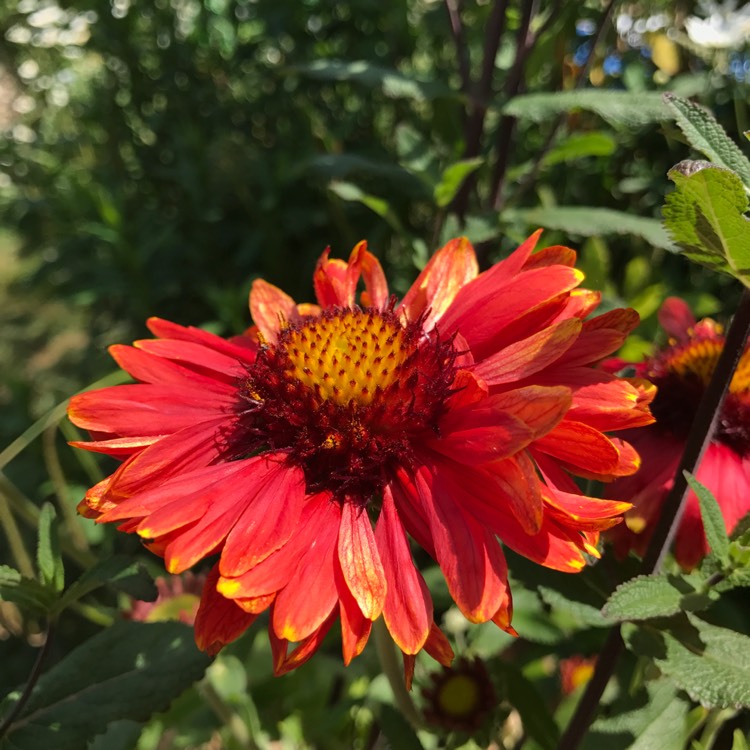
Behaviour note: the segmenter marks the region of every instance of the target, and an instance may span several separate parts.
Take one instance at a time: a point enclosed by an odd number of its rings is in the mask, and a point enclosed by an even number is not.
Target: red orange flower
[[[598,532],[617,523],[628,504],[582,496],[571,475],[607,480],[635,472],[639,459],[631,446],[602,432],[650,423],[648,386],[596,370],[591,365],[618,348],[638,320],[634,310],[617,310],[586,320],[600,302],[597,293],[576,289],[584,277],[574,268],[575,252],[554,246],[533,254],[538,232],[505,260],[479,275],[474,251],[466,239],[453,240],[435,255],[399,304],[390,296],[381,266],[360,242],[346,262],[322,256],[313,275],[318,305],[298,305],[279,288],[256,280],[249,299],[255,327],[231,341],[155,318],[147,324],[156,338],[112,348],[112,355],[140,383],[87,392],[72,399],[69,417],[94,438],[80,447],[125,459],[116,472],[87,493],[81,512],[141,536],[175,574],[210,555],[220,556],[207,581],[195,626],[198,645],[212,654],[241,634],[263,611],[270,610],[269,631],[277,674],[293,669],[312,655],[335,620],[340,620],[345,663],[363,651],[373,622],[381,616],[405,657],[407,678],[421,649],[450,664],[451,647],[434,623],[431,596],[410,554],[410,536],[440,564],[457,607],[473,622],[493,621],[511,632],[511,599],[500,541],[543,565],[563,571],[580,571],[588,554],[597,555]],[[365,283],[358,306],[356,290],[361,277]]]
[[[667,298],[659,313],[660,323],[670,337],[667,347],[635,366],[637,374],[651,380],[659,389],[652,406],[657,422],[644,430],[623,433],[623,437],[632,442],[643,456],[643,467],[635,476],[619,479],[607,489],[611,496],[630,500],[635,506],[626,514],[626,522],[610,532],[618,554],[623,555],[632,549],[640,555],[644,554],[658,519],[663,502],[672,484],[698,404],[713,372],[724,344],[721,326],[709,318],[697,322],[686,303],[679,298]],[[750,511],[750,352],[746,351],[741,358],[722,408],[716,432],[697,471],[697,478],[713,492],[722,510],[727,529],[730,533],[739,519]],[[697,499],[691,491],[676,536],[674,554],[680,565],[689,571],[709,552]],[[618,359],[604,364],[611,370],[620,368],[625,364]]]

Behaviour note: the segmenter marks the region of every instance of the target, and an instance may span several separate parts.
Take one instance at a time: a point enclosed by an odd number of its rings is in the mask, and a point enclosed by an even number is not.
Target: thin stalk
[[[397,708],[415,729],[420,729],[423,724],[421,717],[405,685],[402,664],[400,666],[393,641],[382,617],[374,621],[372,631],[378,655],[383,672],[388,680],[393,692]]]
[[[69,501],[67,483],[57,450],[56,442],[57,430],[57,425],[52,425],[44,431],[42,438],[42,446],[44,462],[53,485],[58,507],[64,520],[66,534],[69,536],[72,545],[83,552],[89,552],[89,546],[86,538],[79,524],[77,515],[73,504]]]
[[[467,96],[470,92],[471,87],[470,66],[470,60],[468,48],[466,43],[463,23],[461,17],[461,4],[460,0],[444,0],[449,17],[451,32],[454,42],[459,69],[459,73],[461,81],[461,90]]]
[[[40,513],[38,507],[28,498],[0,471],[0,496],[6,500],[17,517],[26,525],[32,529],[37,531]],[[84,569],[90,567],[97,561],[92,553],[77,549],[66,536],[61,536],[60,543],[62,552]]]
[[[7,496],[2,492],[0,492],[0,524],[7,539],[12,556],[19,570],[24,577],[29,578],[35,578],[35,572],[30,555],[27,551],[18,526],[13,515]]]
[[[676,472],[673,485],[661,509],[661,514],[642,565],[641,573],[648,574],[660,571],[680,522],[688,495],[688,487],[683,471],[694,473],[712,437],[720,412],[722,403],[750,333],[750,290],[745,289],[728,331],[724,346],[690,429],[681,461]],[[619,628],[612,628],[598,660],[594,673],[558,745],[558,750],[575,750],[585,735],[597,709],[602,694],[614,671],[624,645]]]
[[[25,687],[21,695],[0,726],[0,740],[6,734],[15,720],[19,715],[31,696],[33,690],[42,672],[42,668],[50,649],[54,633],[54,623],[49,621],[45,641],[38,654]]]

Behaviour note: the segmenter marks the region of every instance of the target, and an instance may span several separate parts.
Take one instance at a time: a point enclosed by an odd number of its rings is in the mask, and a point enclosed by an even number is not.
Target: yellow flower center
[[[330,400],[343,407],[353,402],[362,405],[371,405],[378,391],[386,390],[399,379],[403,365],[408,359],[415,346],[406,342],[404,328],[376,313],[353,309],[334,317],[313,319],[299,328],[290,332],[282,344],[289,361],[288,375],[308,387],[322,400]]]
[[[477,710],[480,692],[476,680],[465,674],[458,674],[450,677],[441,685],[438,696],[438,702],[442,710],[450,716],[461,717],[469,715]]]

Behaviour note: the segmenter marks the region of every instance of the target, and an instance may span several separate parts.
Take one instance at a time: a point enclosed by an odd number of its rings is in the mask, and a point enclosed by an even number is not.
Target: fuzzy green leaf
[[[565,113],[578,110],[585,110],[595,113],[612,125],[635,127],[670,119],[672,115],[658,93],[607,91],[593,89],[561,92],[524,94],[513,98],[503,108],[504,114],[536,122],[544,122]]]
[[[671,169],[668,174],[675,183],[676,189],[667,196],[663,212],[665,226],[685,256],[693,261],[734,276],[745,284],[750,286],[750,223],[744,215],[748,208],[748,199],[740,179],[734,172],[713,165],[707,162],[684,161]]]
[[[691,488],[698,498],[707,541],[712,553],[723,562],[729,562],[729,547],[730,543],[721,509],[717,501],[709,489],[695,479],[693,475],[685,470],[684,475]]]
[[[28,702],[0,745],[1,749],[36,750],[47,747],[57,750],[81,750],[90,739],[107,730],[109,723],[119,720],[144,721],[156,712],[165,710],[173,700],[202,675],[211,659],[196,649],[191,628],[181,623],[154,623],[120,622],[93,637],[65,657],[39,680]]]
[[[46,586],[59,593],[64,587],[64,567],[60,547],[59,530],[57,522],[57,515],[54,507],[49,503],[44,503],[41,509],[38,524],[37,565],[41,582]]]
[[[636,621],[669,616],[685,610],[694,611],[707,608],[718,595],[711,591],[705,593],[699,590],[688,577],[671,575],[647,575],[634,578],[618,586],[602,609],[603,615],[611,621]]]
[[[734,171],[740,178],[746,187],[750,188],[750,162],[740,149],[728,136],[722,127],[708,111],[699,105],[671,93],[665,93],[664,101],[673,114],[676,122],[686,137],[691,146],[717,165]]]
[[[437,206],[442,208],[450,204],[468,176],[477,170],[484,162],[484,158],[475,158],[460,161],[451,165],[444,170],[438,183],[434,189],[434,199]]]
[[[544,602],[554,609],[570,614],[573,617],[583,626],[595,627],[611,627],[611,621],[606,618],[602,613],[600,608],[589,604],[571,599],[556,590],[545,587],[539,587],[538,592]]]
[[[48,587],[33,579],[23,577],[20,572],[8,566],[2,565],[0,569],[0,600],[13,602],[23,609],[37,615],[46,615],[52,607],[56,598],[56,593]]]
[[[662,624],[662,631],[648,626],[625,628],[623,635],[628,646],[635,654],[651,656],[662,674],[669,677],[695,701],[712,708],[750,707],[750,637],[728,629],[709,624],[693,615],[686,614]]]
[[[530,209],[509,209],[503,212],[503,217],[509,222],[520,221],[529,226],[559,230],[567,234],[579,235],[585,237],[615,235],[635,235],[643,238],[651,245],[676,252],[677,248],[671,241],[667,233],[659,220],[637,216],[623,212],[605,208],[574,206],[556,206]]]

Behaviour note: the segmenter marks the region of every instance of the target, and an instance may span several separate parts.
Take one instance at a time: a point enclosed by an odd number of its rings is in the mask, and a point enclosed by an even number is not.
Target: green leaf
[[[667,196],[663,212],[665,226],[683,253],[691,260],[729,274],[750,286],[750,224],[744,214],[748,207],[748,199],[739,177],[733,172],[706,162],[683,161],[671,169],[667,175],[675,182],[676,189]]]
[[[142,732],[142,727],[140,723],[127,720],[113,721],[109,724],[105,732],[97,737],[87,746],[87,750],[131,750],[135,747]]]
[[[721,509],[717,501],[709,489],[695,479],[691,473],[685,471],[684,475],[688,483],[698,498],[707,541],[712,553],[718,557],[721,562],[729,563],[729,547],[730,543]]]
[[[379,715],[379,725],[382,732],[387,741],[387,746],[393,750],[425,750],[414,730],[401,713],[388,704],[380,704]]]
[[[437,206],[442,208],[450,204],[466,179],[470,175],[480,168],[484,161],[482,157],[472,159],[462,160],[451,165],[444,170],[438,183],[434,189],[434,199]]]
[[[508,221],[520,221],[529,226],[540,227],[559,230],[567,234],[576,234],[586,237],[620,234],[640,236],[653,246],[673,251],[677,249],[673,243],[659,220],[636,216],[626,213],[604,208],[571,206],[558,206],[529,209],[506,209],[502,216]]]
[[[543,699],[532,682],[515,666],[507,662],[495,659],[488,666],[503,699],[510,703],[518,712],[521,718],[525,732],[545,750],[553,750],[556,746],[559,739],[559,731]]]
[[[8,566],[2,565],[0,569],[0,600],[13,602],[19,605],[22,609],[27,610],[34,614],[47,615],[56,599],[56,593],[36,580],[23,577],[20,572]]]
[[[609,750],[618,750],[626,748],[630,750],[683,750],[689,732],[687,724],[689,704],[679,696],[674,684],[667,680],[663,679],[646,684],[646,695],[641,694],[637,696],[636,706],[630,707],[609,717],[596,720],[591,728],[591,735],[583,749],[605,747]],[[610,706],[609,711],[617,710],[617,706]]]
[[[636,621],[669,616],[684,610],[695,611],[706,608],[718,597],[718,593],[711,591],[704,593],[687,576],[663,575],[644,575],[632,579],[618,586],[607,601],[602,610],[603,615],[611,621]]]
[[[329,184],[329,190],[343,200],[348,201],[359,202],[367,207],[386,221],[393,229],[402,234],[404,233],[403,228],[400,221],[388,202],[384,199],[365,193],[357,186],[352,183],[341,181],[334,181]]]
[[[141,564],[124,555],[117,555],[101,561],[85,572],[66,590],[55,608],[55,612],[60,612],[74,602],[102,586],[107,585],[125,593],[135,599],[146,601],[153,601],[157,598],[158,592],[152,578]]]
[[[554,609],[571,614],[582,626],[597,627],[611,627],[611,622],[602,613],[600,608],[586,603],[574,600],[568,598],[558,591],[545,587],[539,587],[538,592],[544,602]]]
[[[60,546],[59,532],[55,508],[49,503],[43,503],[38,522],[37,564],[41,583],[59,593],[64,587],[64,569]]]
[[[710,624],[693,615],[688,614],[667,622],[662,631],[646,626],[625,628],[623,634],[627,645],[636,654],[650,656],[663,674],[669,677],[695,701],[709,708],[750,707],[750,638],[737,632]]]
[[[728,136],[722,127],[708,111],[699,105],[671,93],[665,93],[664,101],[673,114],[677,124],[684,134],[691,146],[708,158],[713,163],[733,171],[738,175],[746,187],[750,188],[750,162],[740,149]]]
[[[11,726],[5,741],[0,743],[0,748],[74,750],[81,750],[89,740],[108,729],[110,723],[118,720],[145,721],[154,713],[165,710],[171,701],[202,676],[211,660],[194,645],[192,628],[181,623],[150,623],[120,622],[93,637],[65,657],[40,679],[23,711]]]
[[[307,77],[323,81],[342,81],[360,84],[370,88],[379,89],[389,98],[404,98],[421,101],[442,97],[457,99],[456,92],[440,82],[419,80],[394,70],[375,65],[367,61],[351,61],[328,59],[315,61],[305,65],[293,66],[291,70]]]
[[[750,746],[746,738],[741,729],[738,728],[734,730],[733,737],[733,741],[731,750],[750,750]]]
[[[607,91],[590,89],[560,92],[524,94],[513,98],[503,108],[502,113],[535,122],[544,122],[565,113],[578,110],[585,110],[597,114],[613,126],[622,125],[629,127],[635,127],[671,119],[671,113],[658,93]]]
[[[570,135],[564,141],[549,152],[542,160],[543,166],[550,166],[560,163],[591,156],[607,156],[613,153],[616,147],[616,140],[612,135],[599,131],[593,131],[586,133],[579,133]]]

